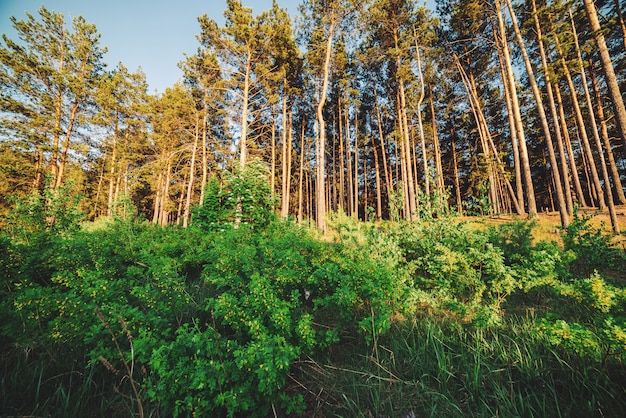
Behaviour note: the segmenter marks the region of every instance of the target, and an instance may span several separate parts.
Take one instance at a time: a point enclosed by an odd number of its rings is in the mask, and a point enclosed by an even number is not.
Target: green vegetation
[[[143,221],[127,209],[108,222],[84,224],[66,188],[17,202],[0,235],[0,272],[2,279],[0,348],[2,379],[0,405],[2,415],[73,416],[370,416],[616,416],[626,408],[626,292],[623,287],[626,255],[579,216],[561,234],[565,246],[532,239],[533,222],[517,221],[479,231],[454,218],[424,219],[409,223],[364,223],[339,214],[328,220],[335,238],[331,242],[290,221],[281,221],[274,215],[272,194],[262,181],[262,165],[254,163],[209,183],[203,206],[196,208],[190,228],[162,227]]]

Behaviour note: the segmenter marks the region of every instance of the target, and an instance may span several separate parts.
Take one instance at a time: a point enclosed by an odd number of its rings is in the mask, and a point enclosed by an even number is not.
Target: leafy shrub
[[[249,224],[256,228],[263,228],[276,218],[274,211],[277,199],[273,196],[268,180],[268,170],[265,164],[260,160],[255,159],[250,161],[243,169],[237,167],[232,173],[227,171],[223,172],[221,182],[214,177],[210,180],[205,190],[205,198],[203,204],[195,210],[193,223],[204,229],[215,231],[230,227]]]
[[[77,208],[80,196],[72,195],[70,191],[72,186],[68,183],[57,188],[46,187],[42,192],[35,190],[27,197],[15,200],[15,209],[11,211],[5,220],[7,231],[14,241],[21,243],[31,243],[35,240],[47,239],[58,236],[67,235],[76,232],[80,227],[80,222],[86,216]]]
[[[152,415],[195,416],[257,416],[297,414],[305,409],[303,393],[289,388],[290,376],[305,358],[324,358],[349,344],[377,354],[392,324],[421,312],[448,317],[455,328],[479,333],[486,325],[503,325],[504,308],[531,309],[541,305],[545,313],[534,329],[536,339],[553,344],[545,350],[558,350],[592,362],[619,363],[626,352],[625,291],[617,285],[608,283],[599,272],[580,277],[571,260],[603,243],[597,235],[581,235],[565,250],[550,242],[532,243],[530,223],[512,223],[484,233],[448,218],[400,224],[364,223],[337,213],[329,222],[337,239],[327,243],[296,224],[276,220],[270,191],[264,186],[261,166],[246,174],[224,175],[224,183],[212,182],[190,228],[160,227],[131,217],[80,230],[72,211],[46,209],[45,201],[35,200],[29,212],[24,205],[14,216],[9,232],[0,234],[0,271],[3,275],[0,338],[4,372],[16,379],[26,353],[39,362],[20,390],[29,394],[40,381],[47,397],[52,384],[62,384],[36,415],[66,415],[58,405],[63,393],[75,393],[77,379],[65,378],[64,369],[80,375],[83,395],[91,394],[114,401],[98,406],[104,415],[130,414],[143,405]],[[471,384],[473,397],[479,391],[482,372],[474,370],[474,375],[460,373],[458,378]],[[56,227],[37,211],[55,212]],[[449,369],[442,369],[436,380],[445,383]],[[620,253],[607,248],[617,266]],[[34,414],[14,407],[11,414]],[[12,397],[10,392],[2,392],[3,400]],[[5,359],[18,359],[14,366]],[[496,333],[499,326],[484,331]]]
[[[533,247],[533,242],[532,231],[536,224],[536,220],[516,220],[494,227],[490,227],[488,230],[489,241],[502,250],[503,256],[508,264],[521,261],[529,257]]]
[[[548,336],[551,343],[555,345],[561,345],[581,355],[588,356],[597,361],[606,362],[608,358],[613,357],[622,363],[626,358],[626,291],[608,283],[596,272],[586,278],[575,280],[571,282],[557,282],[554,286],[562,298],[557,303],[555,309],[539,321],[539,330]]]
[[[626,256],[624,251],[611,245],[610,241],[611,237],[603,233],[601,229],[597,228],[590,224],[591,216],[587,215],[581,215],[576,211],[571,222],[565,230],[563,237],[564,244],[566,250],[571,250],[576,256],[576,260],[572,262],[572,269],[580,272],[589,274],[595,269],[617,268],[623,271],[626,267]]]
[[[419,302],[431,308],[449,310],[465,319],[486,325],[498,323],[505,298],[521,286],[514,271],[506,265],[500,249],[491,244],[484,233],[470,230],[463,224],[447,219],[435,220],[402,225],[398,230],[393,232],[407,261],[413,263],[416,268],[414,281]]]
[[[261,231],[245,224],[236,229],[228,229],[216,236],[203,256],[206,260],[202,275],[203,299],[196,298],[200,311],[195,318],[178,327],[175,338],[155,350],[150,362],[151,375],[148,393],[149,398],[178,415],[190,413],[204,415],[244,413],[255,416],[265,416],[275,409],[288,413],[301,410],[303,405],[302,395],[289,395],[284,390],[292,365],[297,359],[314,354],[342,341],[344,337],[357,338],[370,342],[389,328],[390,319],[406,292],[396,274],[404,268],[390,258],[394,252],[375,240],[376,233],[370,236],[365,251],[349,243],[325,243],[313,238],[309,233],[292,223],[274,222]]]

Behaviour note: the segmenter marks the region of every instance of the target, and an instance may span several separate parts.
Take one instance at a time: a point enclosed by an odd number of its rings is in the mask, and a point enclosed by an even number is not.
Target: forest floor
[[[535,240],[553,240],[561,243],[560,235],[561,223],[560,216],[558,211],[550,211],[546,212],[540,212],[537,217],[537,224],[533,232]],[[612,234],[610,215],[607,209],[601,212],[596,208],[579,208],[579,217],[591,217],[589,224],[595,228],[599,228],[607,234]],[[496,215],[488,217],[462,217],[461,219],[478,225],[493,226],[525,218],[514,215]],[[626,205],[619,205],[615,207],[619,226],[621,234],[613,237],[611,241],[616,245],[626,249],[626,209]]]

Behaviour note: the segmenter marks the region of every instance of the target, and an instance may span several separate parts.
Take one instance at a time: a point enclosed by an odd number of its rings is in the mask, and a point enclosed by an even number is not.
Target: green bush
[[[626,269],[626,254],[623,249],[617,248],[610,244],[611,236],[606,234],[599,228],[597,228],[590,224],[591,216],[585,215],[581,215],[576,211],[572,220],[564,232],[563,239],[566,250],[570,250],[576,255],[576,259],[571,262],[571,269],[575,272],[580,272],[587,275],[597,269],[617,269],[623,271]]]
[[[250,225],[257,229],[265,227],[276,218],[274,210],[277,200],[273,195],[267,178],[269,174],[267,167],[263,161],[254,158],[243,168],[235,168],[234,172],[223,171],[221,181],[213,177],[206,186],[204,202],[195,209],[193,223],[204,229],[214,231],[224,230],[224,228],[242,225]]]
[[[450,414],[475,408],[489,414],[498,411],[498,401],[480,394],[485,383],[495,390],[498,382],[482,378],[492,367],[486,363],[473,367],[472,359],[488,358],[500,332],[507,332],[507,316],[525,313],[530,328],[523,331],[524,344],[539,357],[556,353],[573,361],[569,368],[595,366],[594,376],[626,361],[626,297],[623,287],[607,280],[601,270],[584,275],[576,263],[592,263],[616,269],[624,256],[599,235],[578,225],[567,232],[566,249],[549,242],[532,243],[532,223],[514,222],[483,232],[448,218],[407,223],[364,223],[337,213],[328,221],[335,239],[332,243],[291,222],[278,221],[273,213],[274,201],[264,179],[262,166],[254,167],[210,184],[203,206],[196,210],[191,228],[160,227],[132,217],[118,218],[92,228],[80,228],[80,217],[66,206],[71,202],[62,193],[24,203],[10,216],[7,230],[0,233],[0,269],[2,284],[0,347],[3,375],[2,412],[14,415],[129,415],[143,411],[154,416],[257,416],[298,414],[306,409],[312,392],[294,381],[304,365],[352,353],[387,371],[393,369],[408,343],[394,331],[417,320],[447,317],[448,333],[426,326],[423,358],[432,364],[433,375],[419,377],[425,391],[468,397],[465,401],[440,406]],[[515,397],[527,393],[536,382],[559,386],[541,379],[542,370],[517,370],[517,360],[507,366],[507,382],[516,382]],[[530,410],[516,400],[507,411],[538,415],[546,398],[539,394]],[[452,348],[464,358],[453,369],[445,351]],[[512,336],[498,352],[501,357],[517,346]],[[416,351],[409,351],[397,364],[413,364]],[[611,262],[590,258],[597,247]],[[371,381],[394,382],[396,377],[377,375]],[[366,382],[367,393],[382,395]],[[350,405],[362,405],[358,400],[344,399]]]
[[[515,270],[506,265],[501,250],[489,242],[486,234],[471,230],[463,224],[446,218],[438,220],[426,221],[402,225],[393,232],[406,259],[415,266],[414,284],[418,302],[430,309],[451,311],[465,320],[487,325],[499,322],[502,309],[507,297],[521,286]]]

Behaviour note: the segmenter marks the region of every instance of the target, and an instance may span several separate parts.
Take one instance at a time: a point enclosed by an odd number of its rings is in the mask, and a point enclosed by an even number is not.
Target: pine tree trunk
[[[463,214],[462,201],[461,194],[459,177],[458,166],[456,151],[454,137],[454,131],[451,136],[451,146],[453,169],[454,183],[456,199],[457,210],[460,216]]]
[[[376,88],[376,84],[372,81],[373,87],[374,97],[378,130],[379,141],[381,149],[381,156],[383,163],[383,169],[385,176],[385,180],[387,195],[387,199],[389,202],[389,193],[393,190],[392,185],[392,168],[388,167],[386,151],[385,140],[382,125],[382,121],[379,104],[377,96]]]
[[[359,205],[359,183],[358,179],[359,171],[359,159],[358,136],[358,117],[355,116],[355,134],[354,141],[355,145],[354,158],[354,184],[353,188],[354,194],[353,211],[352,216],[358,219]]]
[[[153,212],[152,223],[157,224],[159,223],[159,217],[161,212],[162,198],[162,187],[163,173],[159,172],[157,179],[156,186],[156,191],[155,195]]]
[[[248,119],[248,109],[250,85],[250,76],[252,64],[252,56],[251,52],[248,52],[244,72],[244,81],[242,95],[243,96],[242,105],[241,133],[240,142],[240,167],[242,170],[245,166],[247,158],[247,141]]]
[[[529,75],[531,84],[537,103],[543,130],[548,150],[550,161],[561,221],[562,227],[567,227],[569,223],[569,217],[573,212],[573,207],[567,204],[563,187],[569,189],[569,183],[567,177],[567,171],[566,167],[562,167],[560,172],[553,144],[549,124],[545,112],[541,93],[539,90],[534,74]],[[537,42],[541,58],[548,99],[548,103],[555,124],[557,120],[557,112],[556,110],[547,58],[542,37],[542,31],[538,16],[536,5],[536,1],[532,0],[533,13],[535,24],[535,28],[537,35]],[[558,143],[561,143],[560,131],[555,129]],[[532,68],[529,61],[526,66],[532,72]]]
[[[197,115],[196,120],[195,134],[189,171],[188,182],[187,187],[186,198],[184,207],[183,222],[183,227],[186,228],[189,224],[191,216],[191,202],[193,194],[195,177],[195,165],[198,146],[200,135],[199,119],[199,115]]]
[[[205,107],[204,111],[202,131],[202,174],[201,189],[199,201],[199,205],[202,206],[204,202],[205,191],[206,185],[208,181],[208,163],[207,140],[207,128],[208,112]],[[206,101],[206,94],[205,99]]]
[[[345,181],[347,184],[347,200],[345,209],[348,215],[353,215],[354,211],[354,194],[352,178],[353,178],[352,161],[351,140],[349,120],[349,111],[347,102],[347,98],[344,97],[343,105],[345,108],[342,114],[343,118],[345,137],[345,155],[341,157],[346,159],[346,177]]]
[[[495,0],[497,18],[503,47],[503,61],[505,65],[508,84],[512,101],[511,101],[519,145],[521,164],[524,182],[526,189],[526,200],[529,217],[534,218],[537,213],[535,194],[530,167],[530,163],[519,103],[516,84],[510,57],[501,3],[499,0]],[[523,207],[525,205],[519,204]]]
[[[339,149],[339,206],[341,211],[345,213],[346,209],[345,182],[345,162],[344,153],[345,145],[343,131],[343,120],[342,113],[341,96],[339,93],[337,98],[338,102],[337,104],[338,108],[338,120],[337,127],[338,125]]]
[[[372,134],[371,139],[372,148],[374,156],[376,193],[376,219],[381,221],[382,217],[382,203],[381,182],[380,167],[379,158],[374,138]]]
[[[624,103],[613,65],[599,21],[593,0],[583,0],[585,9],[600,55],[600,59],[604,72],[610,95],[614,108],[620,135],[626,147],[626,107]]]
[[[286,178],[287,188],[286,192],[287,194],[287,217],[289,214],[290,201],[291,189],[291,174],[292,168],[293,146],[293,130],[292,132],[293,124],[293,115],[291,109],[288,114],[288,120],[287,151],[287,180]]]
[[[506,0],[510,13],[514,30],[522,55],[533,93],[537,106],[545,140],[548,148],[549,155],[556,192],[562,226],[565,227],[569,225],[569,219],[562,186],[562,182],[559,173],[547,118],[543,104],[542,96],[535,78],[533,69],[525,47],[521,32],[518,25],[516,15],[510,0]],[[536,24],[535,28],[538,32],[538,39],[541,40],[541,34],[540,27],[537,20],[535,20]],[[541,55],[545,57],[543,50],[543,44],[540,40],[539,45]]]
[[[600,95],[594,70],[593,69],[593,63],[590,58],[589,64],[591,83],[595,98],[597,116],[600,123],[601,135],[604,147],[607,154],[607,158],[612,177],[618,203],[622,205],[626,204],[626,198],[620,176],[612,149],[602,103],[602,99]]]
[[[270,140],[270,189],[273,197],[276,193],[276,165],[277,161],[276,142],[276,121],[275,108],[276,107],[272,106],[272,120]]]
[[[415,219],[416,211],[415,185],[413,179],[413,171],[411,165],[410,138],[409,133],[406,100],[404,82],[397,74],[397,80],[399,84],[399,101],[400,105],[398,115],[400,120],[402,136],[402,144],[405,158],[403,162],[406,177],[404,177],[405,181],[406,193],[405,198],[407,205],[407,211],[404,216],[411,221]],[[394,34],[394,40],[396,49],[398,49],[399,43],[397,31]],[[398,68],[402,67],[399,55],[396,60]]]
[[[497,201],[497,197],[495,193],[495,183],[490,144],[491,140],[491,136],[488,125],[484,116],[484,111],[480,102],[478,93],[472,72],[468,75],[463,68],[457,56],[455,54],[455,63],[460,74],[470,102],[470,105],[476,124],[484,157],[488,165],[488,196],[489,202],[493,208]]]
[[[303,188],[304,164],[304,158],[305,152],[306,142],[304,134],[305,130],[305,124],[303,121],[302,126],[300,154],[299,180],[298,193],[298,223],[301,223],[303,218]]]
[[[115,170],[117,155],[117,139],[118,131],[116,127],[113,137],[113,141],[112,146],[110,162],[109,179],[109,189],[107,199],[107,216],[112,216],[113,210],[113,197],[115,178]]]
[[[281,216],[284,220],[288,217],[289,205],[289,195],[288,178],[291,174],[288,170],[288,155],[291,151],[287,138],[288,138],[287,127],[287,99],[285,91],[283,96],[282,117],[282,131],[281,135],[282,139],[282,153],[281,157],[282,177],[281,211]],[[284,85],[287,83],[285,78]]]
[[[554,87],[554,92],[559,113],[559,122],[564,144],[564,153],[566,154],[569,161],[569,167],[571,174],[571,178],[574,184],[574,188],[579,204],[584,207],[587,207],[585,196],[583,192],[580,180],[579,172],[571,144],[571,139],[570,137],[563,105],[560,85],[556,84]]]
[[[422,151],[422,156],[424,175],[424,184],[426,197],[426,201],[429,212],[431,208],[430,173],[428,161],[428,157],[422,120],[422,112],[421,108],[425,95],[425,88],[422,70],[420,51],[419,45],[417,45],[417,37],[416,30],[414,27],[414,36],[416,44],[416,55],[419,83],[419,93],[416,110],[418,121],[418,126]]]
[[[77,117],[78,111],[78,103],[74,103],[70,116],[68,126],[63,145],[59,160],[58,171],[55,180],[54,184],[54,188],[59,187],[62,183],[65,174],[65,170],[67,162],[69,149],[70,148],[71,138],[74,129],[74,125]]]
[[[437,202],[437,207],[447,210],[447,204],[445,200],[445,188],[443,171],[441,151],[438,134],[437,124],[434,105],[432,86],[429,89],[429,100],[430,110],[432,117],[433,145],[435,161],[435,182],[438,198],[441,202]]]
[[[606,198],[606,203],[608,207],[612,226],[615,234],[619,234],[619,226],[617,220],[611,185],[605,160],[602,143],[601,143],[593,109],[593,105],[589,91],[584,67],[573,17],[570,10],[570,17],[572,29],[576,47],[580,73],[581,73],[582,83],[589,113],[589,117],[594,138],[600,162],[604,185],[604,191]]]
[[[587,133],[585,128],[585,124],[573,81],[571,75],[571,74],[557,36],[555,36],[555,44],[560,57],[560,62],[565,78],[567,82],[578,127],[578,130],[582,145],[582,150],[590,164],[589,165],[592,177],[591,178],[594,184],[594,187],[599,193],[596,200],[599,210],[603,210],[606,208],[603,194],[601,189],[599,176],[596,168]]]
[[[323,111],[326,100],[329,81],[330,62],[334,32],[335,17],[331,15],[331,18],[326,45],[322,82],[319,101],[316,108],[316,115],[318,128],[317,139],[317,163],[316,172],[317,176],[316,189],[316,226],[323,232],[327,230],[326,222],[325,177],[325,163],[326,129]]]
[[[164,183],[163,188],[162,198],[160,207],[161,211],[159,218],[159,225],[163,226],[167,225],[169,221],[169,211],[167,210],[167,206],[169,199],[169,191],[171,180],[171,157],[168,160]]]

